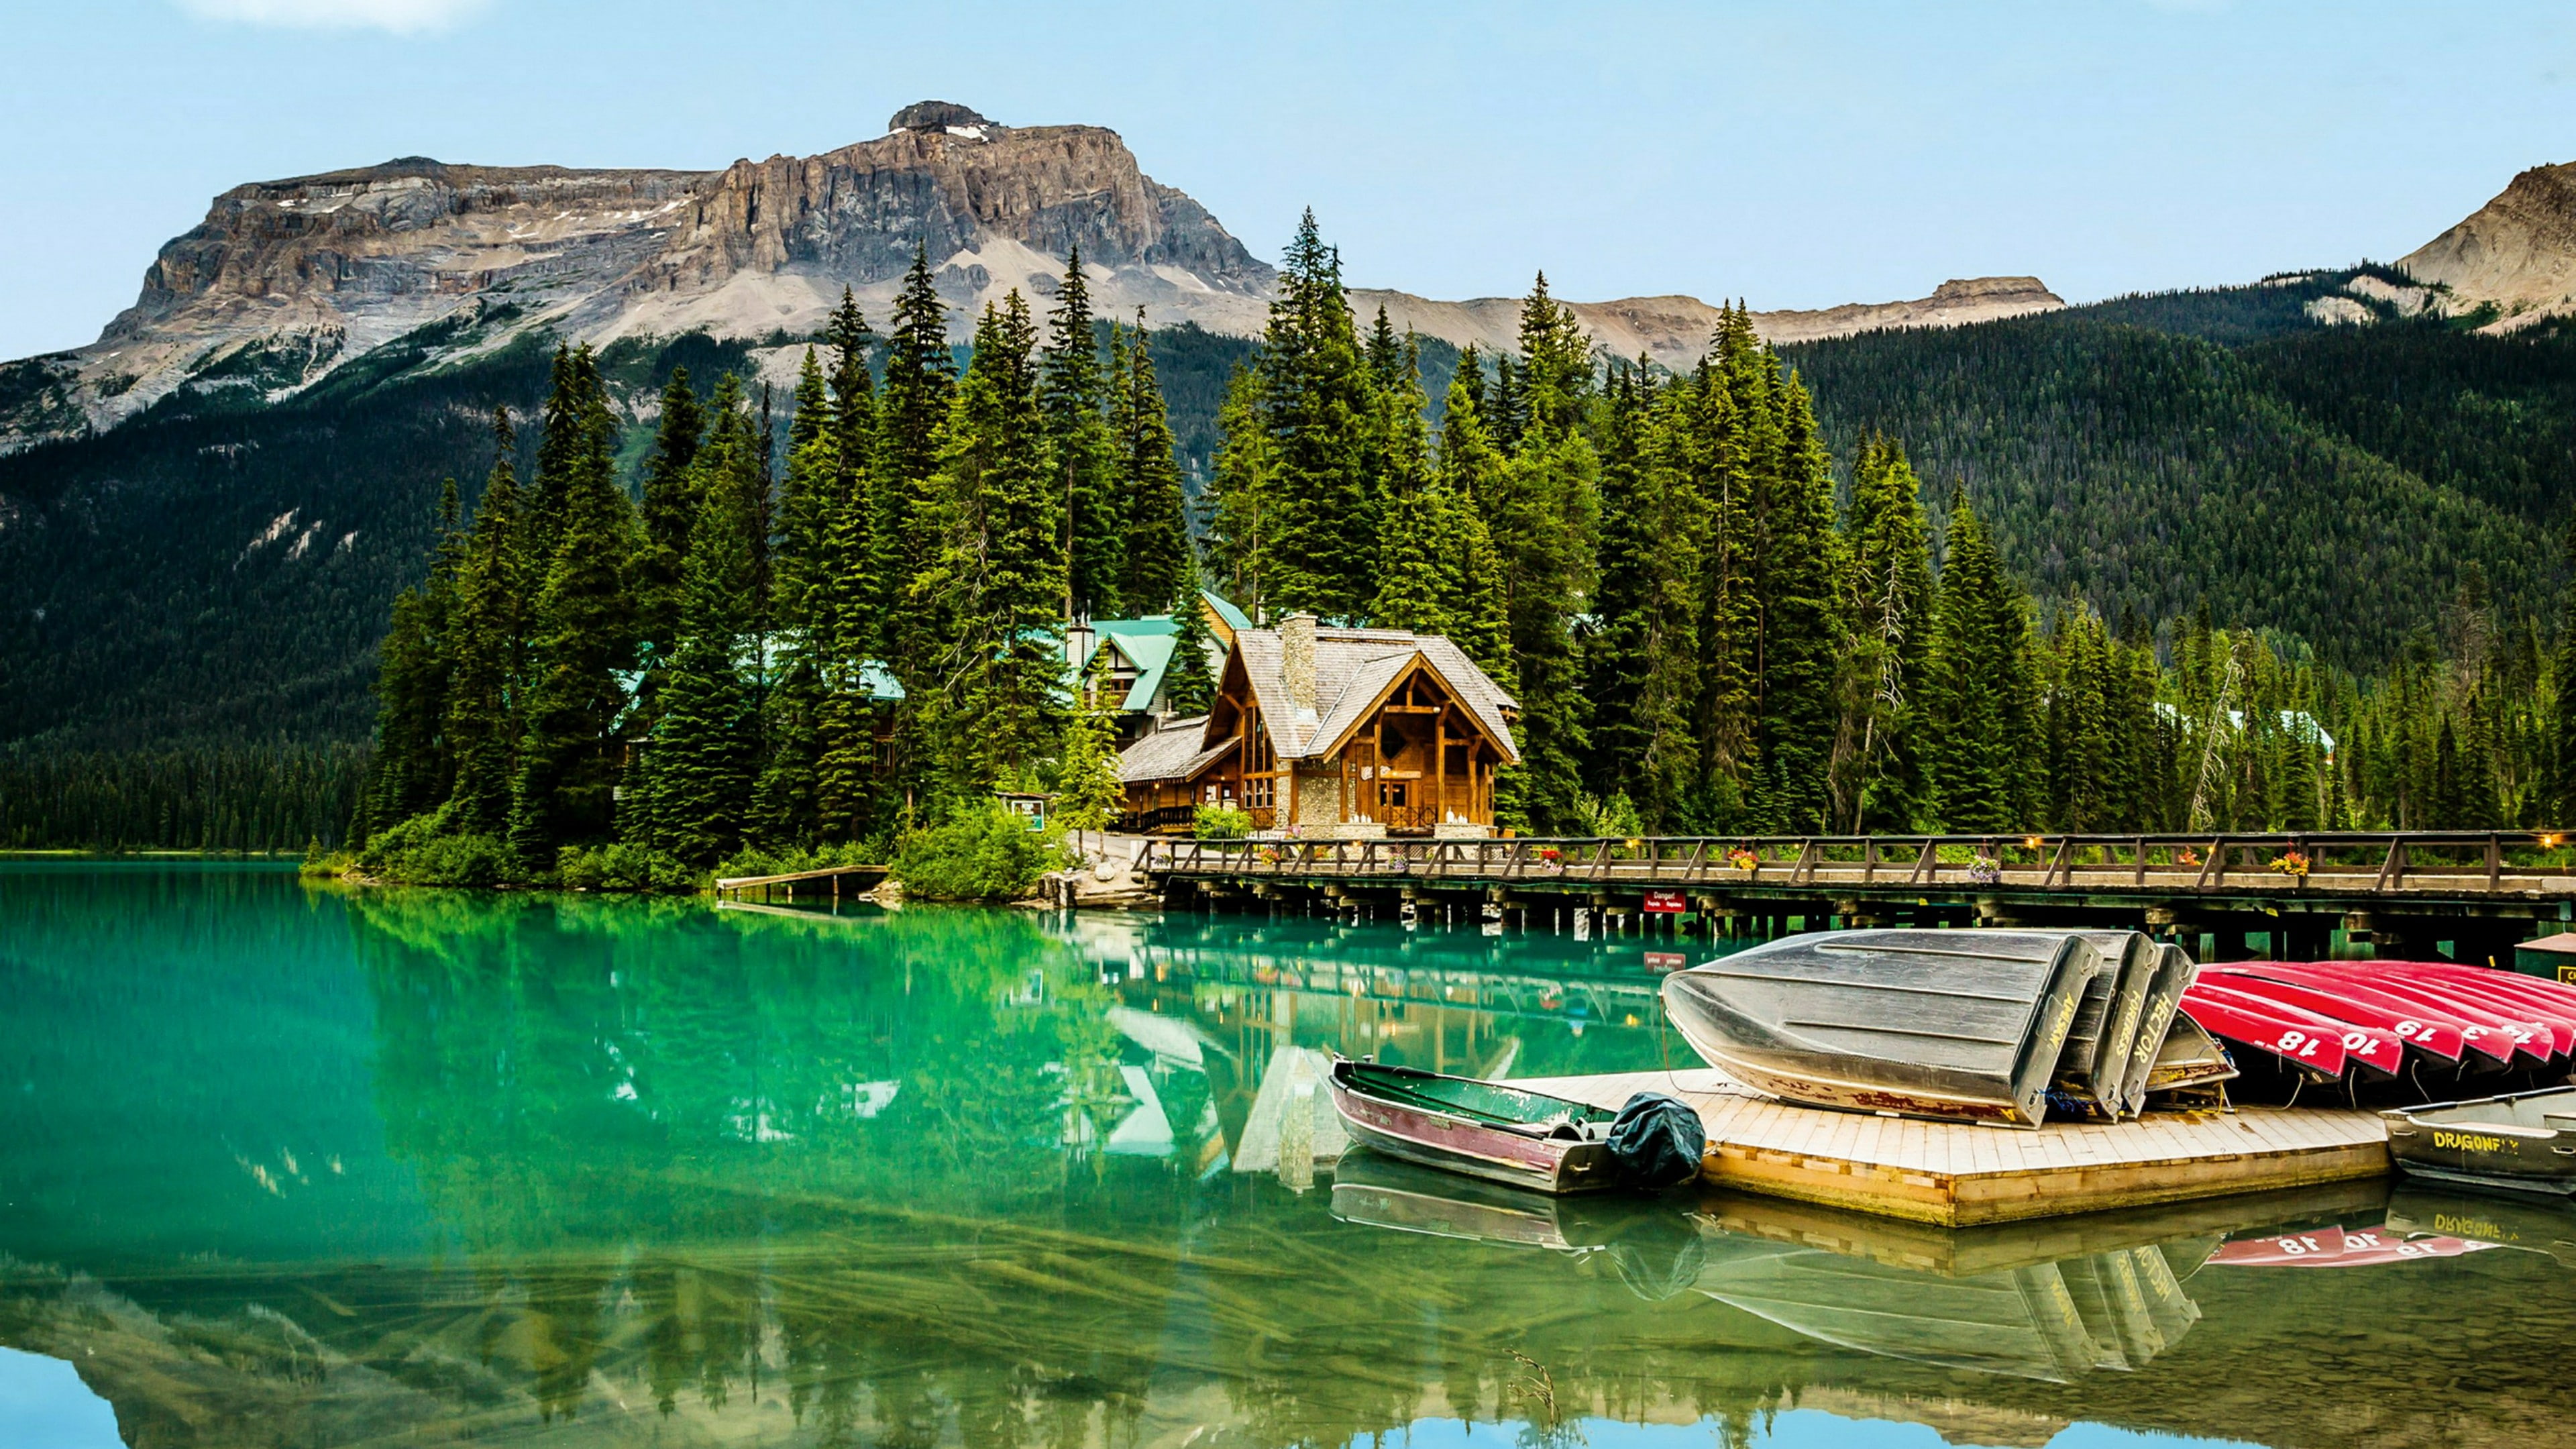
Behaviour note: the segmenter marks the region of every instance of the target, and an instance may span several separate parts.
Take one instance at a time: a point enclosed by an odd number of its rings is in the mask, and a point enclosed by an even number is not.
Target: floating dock
[[[1757,1095],[1712,1069],[1695,1069],[1520,1080],[1514,1086],[1616,1109],[1637,1091],[1670,1092],[1696,1108],[1712,1140],[1702,1175],[1720,1187],[1948,1227],[2008,1222],[2377,1177],[2390,1171],[2386,1131],[2376,1113],[2339,1109],[2242,1107],[2228,1112],[2157,1113],[2115,1124],[2064,1122],[2027,1130],[1895,1118],[1798,1106]]]

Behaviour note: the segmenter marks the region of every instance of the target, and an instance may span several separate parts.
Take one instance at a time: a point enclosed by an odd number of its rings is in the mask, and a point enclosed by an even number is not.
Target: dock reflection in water
[[[2561,1441],[2576,1409],[2562,1354],[2576,1332],[2568,1214],[2361,1187],[1954,1233],[1720,1193],[1554,1203],[1358,1157],[1333,1165],[1274,1067],[1329,1048],[1449,1070],[1558,1074],[1658,1066],[1652,974],[1636,944],[1232,919],[1042,921],[1019,913],[918,911],[823,918],[655,903],[431,893],[308,894],[283,872],[0,870],[0,1346],[72,1364],[132,1445],[589,1444],[1342,1445],[1463,1420],[1490,1436],[1612,1444],[1659,1423],[1746,1445],[1780,1409],[1929,1423],[1958,1444],[2041,1444],[2074,1421],[2291,1448]],[[2223,1244],[2324,1228],[2509,1247],[2313,1274],[2224,1265]]]

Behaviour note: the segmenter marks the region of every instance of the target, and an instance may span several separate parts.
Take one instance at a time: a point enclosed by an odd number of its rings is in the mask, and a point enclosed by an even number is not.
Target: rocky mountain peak
[[[888,123],[888,132],[913,131],[981,135],[996,125],[971,108],[954,102],[926,100],[911,104],[896,112]]]
[[[2502,313],[2491,330],[2510,331],[2547,317],[2576,313],[2576,162],[2526,169],[2482,208],[2399,261],[2397,266],[2418,281],[2447,288],[2446,310],[2461,311],[2491,304]]]
[[[815,156],[775,156],[711,171],[482,166],[419,157],[236,187],[215,198],[202,223],[162,247],[135,302],[89,348],[0,365],[0,451],[116,424],[180,390],[276,402],[398,338],[431,367],[533,334],[587,342],[694,332],[756,338],[817,332],[847,287],[870,318],[885,319],[915,255],[925,256],[957,336],[1009,291],[1048,298],[1078,249],[1098,314],[1245,336],[1262,331],[1276,274],[1191,197],[1146,175],[1117,132],[1089,125],[1004,126],[957,102],[925,99],[895,112],[884,135]],[[1949,282],[1930,300],[1756,316],[1765,335],[1786,341],[1892,325],[1945,325],[2063,305],[2033,278]],[[1686,369],[1706,346],[1717,310],[1691,297],[1651,297],[1575,306],[1600,347]],[[1383,303],[1396,322],[1453,342],[1509,347],[1516,337],[1517,299],[1434,302],[1402,293],[1352,293],[1362,315]]]

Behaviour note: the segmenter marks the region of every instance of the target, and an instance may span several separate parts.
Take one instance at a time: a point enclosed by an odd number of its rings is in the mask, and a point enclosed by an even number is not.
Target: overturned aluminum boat
[[[2081,932],[2101,955],[2106,968],[2095,975],[2084,992],[2059,1061],[2055,1085],[2108,1119],[2135,1114],[2137,1109],[2129,1104],[2127,1085],[2150,993],[2163,962],[2160,946],[2142,933],[2121,931]]]
[[[2098,975],[2121,969],[2078,932],[1893,929],[1791,936],[1669,976],[1661,989],[1668,1015],[1691,1046],[1709,1063],[1745,1086],[1792,1101],[1842,1109],[2036,1128],[2084,994]]]

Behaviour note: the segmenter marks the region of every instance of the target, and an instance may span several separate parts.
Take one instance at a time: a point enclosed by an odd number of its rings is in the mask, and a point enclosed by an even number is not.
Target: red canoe
[[[2304,1064],[2313,1060],[2306,1037],[2323,1036],[2341,1045],[2349,1065],[2359,1065],[2386,1076],[2396,1076],[2403,1064],[2405,1042],[2392,1030],[2380,1029],[2243,987],[2250,984],[2217,977],[2204,977],[2196,981],[2183,997],[2186,1006],[2196,1001],[2214,1001],[2247,1012],[2264,1013],[2290,1024],[2297,1031],[2280,1034],[2267,1049]]]
[[[2255,972],[2265,977],[2325,991],[2399,1014],[2400,1024],[2411,1020],[2419,1026],[2438,1026],[2459,1034],[2465,1052],[2473,1062],[2482,1061],[2497,1069],[2508,1066],[2518,1057],[2511,1033],[2489,1013],[2464,1014],[2458,1007],[2436,1006],[2416,997],[2393,995],[2364,980],[2342,973],[2318,970],[2314,963],[2252,962],[2203,969],[2213,971],[2231,970]]]
[[[2398,1005],[2375,1004],[2349,992],[2313,986],[2281,978],[2269,972],[2264,962],[2242,966],[2204,967],[2200,979],[2203,983],[2224,985],[2364,1027],[2395,1033],[2405,1044],[2442,1065],[2457,1065],[2464,1049],[2463,1027],[2424,1019]]]
[[[2428,1008],[2471,1020],[2511,1040],[2515,1054],[2545,1067],[2553,1057],[2554,1036],[2544,1024],[2521,1012],[2511,1012],[2457,989],[2445,981],[2396,973],[2375,973],[2366,969],[2370,963],[2318,963],[2316,970]],[[2471,1037],[2470,1045],[2490,1049],[2494,1044],[2482,1037]]]
[[[2196,988],[2184,994],[2179,1010],[2215,1037],[2264,1051],[2326,1079],[2340,1077],[2347,1059],[2339,1033],[2323,1031],[2290,1019],[2265,1004],[2247,1005],[2240,994],[2214,995],[2200,991]]]
[[[2489,995],[2510,1002],[2556,1023],[2576,1024],[2576,988],[2511,972],[2454,963],[2389,963],[2404,966],[2411,974],[2473,986]]]

